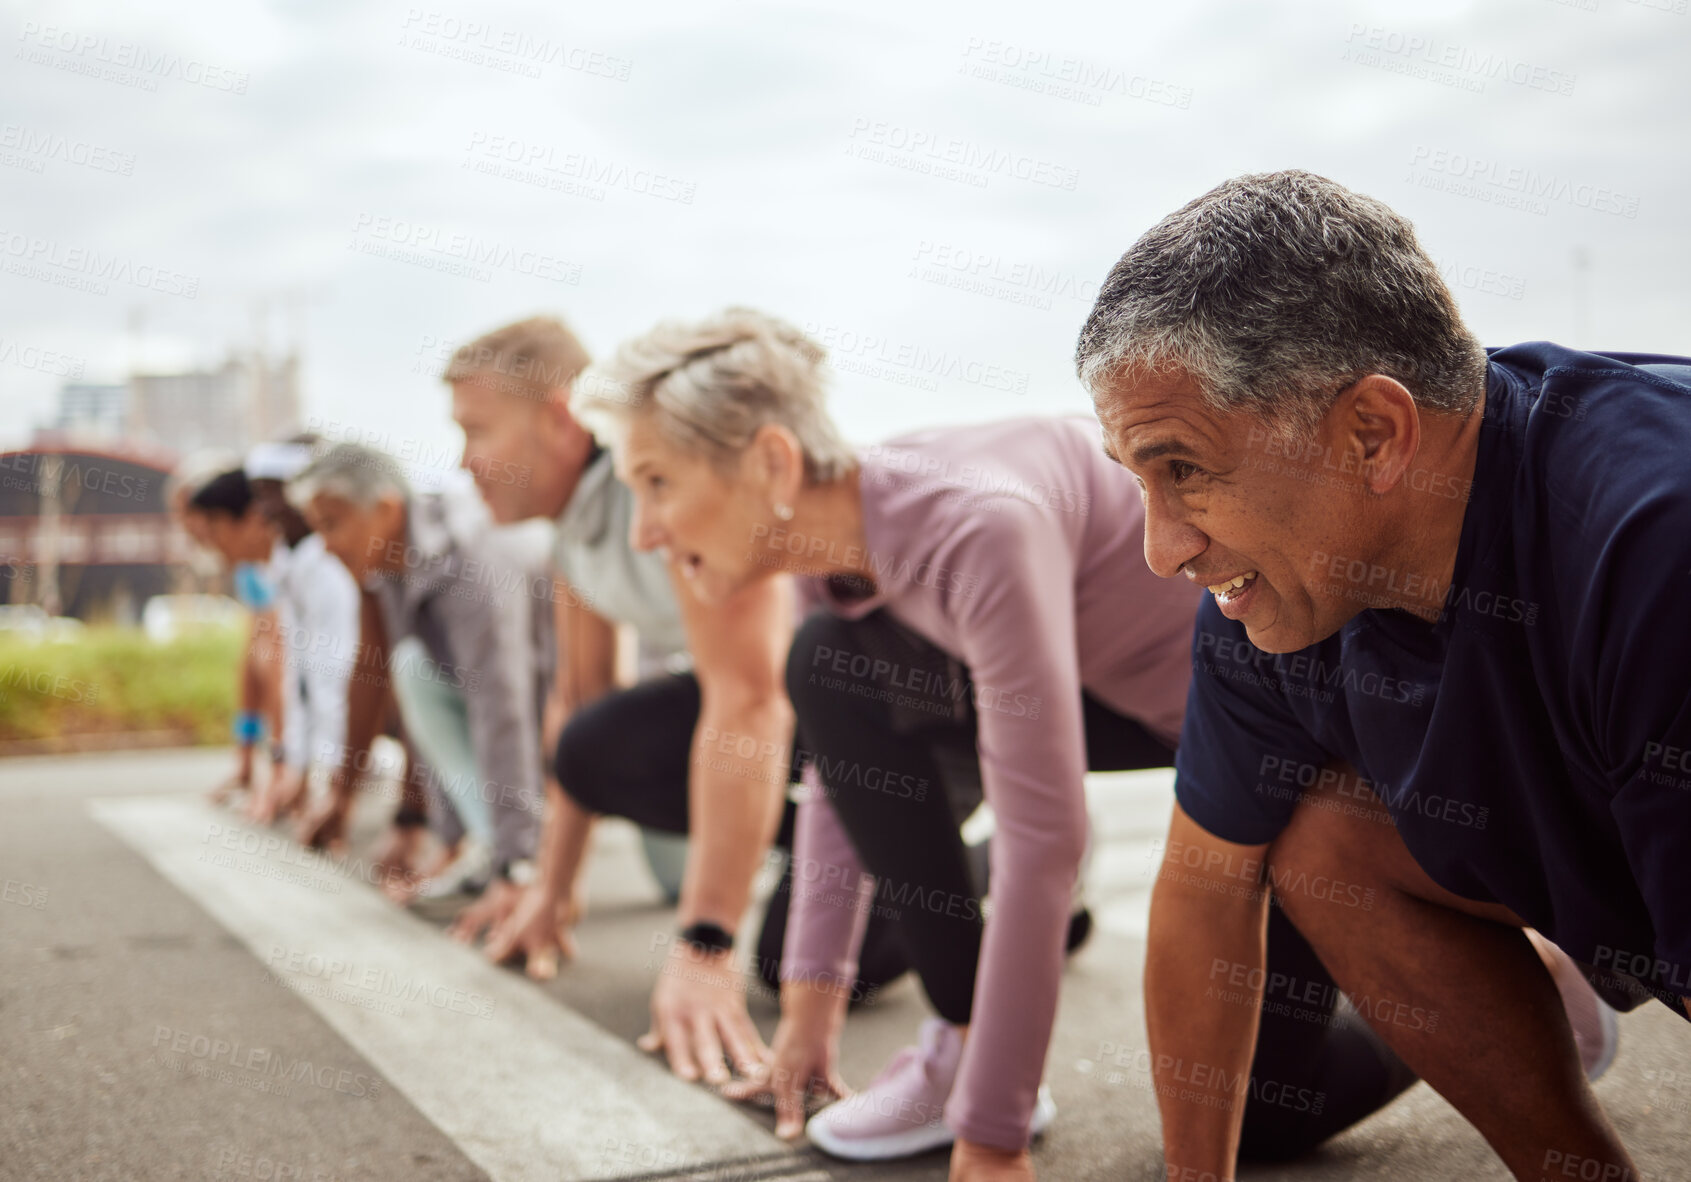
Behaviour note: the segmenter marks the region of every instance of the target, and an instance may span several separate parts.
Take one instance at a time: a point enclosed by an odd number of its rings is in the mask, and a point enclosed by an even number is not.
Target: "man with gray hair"
[[[390,681],[406,725],[467,833],[450,868],[425,885],[425,894],[449,894],[461,888],[515,892],[528,876],[537,836],[544,775],[539,753],[539,697],[549,676],[550,613],[534,608],[529,577],[536,572],[507,532],[494,530],[469,482],[446,482],[438,492],[414,492],[400,464],[385,452],[344,442],[327,451],[294,479],[288,492],[327,546],[362,586],[359,673],[351,677],[342,763],[331,792],[305,827],[307,840],[324,844],[340,840],[355,784],[354,775],[381,723],[384,684]],[[539,580],[549,595],[553,583]]]
[[[1691,519],[1691,362],[1679,357],[1584,352],[1541,342],[1487,351],[1476,342],[1408,222],[1382,204],[1310,173],[1284,172],[1229,180],[1156,224],[1113,267],[1080,337],[1076,366],[1093,395],[1108,449],[1138,480],[1146,502],[1145,553],[1152,570],[1208,586],[1193,645],[1194,674],[1177,762],[1176,807],[1152,901],[1145,990],[1169,1178],[1230,1178],[1253,1119],[1270,1121],[1287,1082],[1264,1064],[1272,1016],[1303,1006],[1309,1047],[1325,1040],[1339,991],[1263,972],[1265,919],[1272,901],[1391,1050],[1475,1125],[1515,1175],[1639,1176],[1587,1084],[1614,1054],[1614,1020],[1589,986],[1622,1010],[1657,999],[1685,1018],[1691,1010],[1691,897],[1684,888],[1691,843],[1691,634],[1685,615]]]

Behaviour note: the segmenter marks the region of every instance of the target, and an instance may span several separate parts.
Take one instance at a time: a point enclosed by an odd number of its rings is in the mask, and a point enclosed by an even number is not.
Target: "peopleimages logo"
[[[1391,58],[1407,63],[1412,62],[1433,71],[1447,71],[1449,78],[1478,84],[1469,88],[1482,91],[1486,81],[1498,81],[1565,96],[1572,94],[1577,81],[1575,73],[1525,61],[1497,51],[1481,50],[1443,39],[1353,22],[1345,39],[1351,51],[1366,50],[1385,56],[1378,62],[1359,57],[1363,64],[1382,64]],[[1435,73],[1428,76],[1435,81],[1446,80]]]
[[[1019,395],[1027,392],[1031,374],[945,350],[834,325],[811,321],[806,323],[803,331],[828,349],[833,367],[843,372],[858,372],[936,391],[941,379]]]
[[[511,136],[474,131],[469,140],[465,169],[602,201],[608,188],[691,206],[698,182],[588,153],[567,151],[546,144]]]
[[[1007,259],[994,252],[976,250],[941,241],[922,239],[913,254],[913,264],[906,277],[1002,301],[1049,311],[1058,298],[1089,306],[1096,299],[1099,289],[1097,281],[1037,263]]]
[[[19,368],[48,374],[52,376],[75,379],[83,377],[86,366],[86,359],[25,344],[21,345],[18,341],[0,335],[0,364],[12,364]]]
[[[1542,215],[1551,203],[1563,203],[1593,212],[1635,219],[1639,212],[1640,196],[1589,182],[1576,182],[1568,178],[1485,157],[1418,144],[1412,152],[1408,182],[1500,204],[1514,205]],[[1425,170],[1417,176],[1416,167]]]
[[[451,987],[377,965],[363,965],[312,952],[272,945],[265,963],[280,984],[301,992],[312,992],[308,983],[316,981],[336,988],[396,1001],[418,1003],[475,1017],[490,1018],[494,1010],[493,1001],[485,995],[459,987]],[[282,976],[282,972],[304,980],[291,980]],[[337,994],[336,1000],[349,1000]]]
[[[147,495],[150,485],[149,479],[93,463],[77,461],[69,457],[50,456],[39,453],[13,453],[8,456],[0,456],[0,470],[30,474],[32,480],[14,485],[36,488],[38,474],[54,479],[49,473],[56,472],[56,479],[61,490],[74,486],[127,500],[139,499]],[[4,359],[4,348],[0,345],[0,359]]]
[[[486,283],[495,268],[523,276],[569,285],[579,285],[583,265],[530,249],[524,249],[469,233],[453,232],[440,226],[361,211],[355,219],[349,250],[411,263],[452,274],[460,274]]]
[[[199,1034],[156,1023],[151,1047],[155,1050],[185,1056],[211,1067],[220,1066],[249,1073],[279,1083],[307,1083],[322,1089],[356,1097],[372,1097],[380,1093],[384,1081],[365,1073],[316,1064],[307,1059],[289,1058],[269,1048],[246,1046],[236,1040]]]
[[[54,160],[100,171],[132,176],[136,161],[135,155],[50,132],[13,123],[0,126],[0,148],[20,152],[40,165]],[[39,167],[30,171],[42,171]]]
[[[156,51],[131,41],[26,20],[21,27],[18,39],[39,51],[55,51],[72,59],[80,58],[137,73],[137,80],[149,83],[144,89],[157,90],[157,79],[172,79],[238,95],[245,95],[250,78],[249,73],[207,63],[199,59],[165,51]],[[41,64],[60,64],[49,61]]]
[[[894,446],[877,444],[869,447],[863,454],[863,479],[875,483],[887,483],[890,477],[913,477],[923,482],[947,486],[986,497],[1010,497],[1042,508],[1085,516],[1090,512],[1092,497],[1086,493],[1037,481],[1029,482],[1016,473],[999,471],[972,463],[958,463]]]
[[[32,278],[39,278],[103,295],[107,293],[106,280],[191,300],[197,297],[200,279],[157,264],[139,263],[120,255],[104,253],[94,248],[26,234],[0,228],[0,260],[9,272]]]
[[[968,183],[976,187],[985,187],[993,177],[1007,177],[1032,184],[1069,191],[1077,189],[1078,169],[988,144],[927,129],[859,116],[854,118],[846,154],[856,158]]]
[[[1190,108],[1192,88],[1053,50],[1027,47],[972,35],[966,39],[959,74],[1097,108],[1109,96],[1125,97],[1180,109]]]
[[[536,38],[521,30],[497,27],[479,20],[465,19],[440,11],[409,7],[401,26],[399,46],[433,53],[472,64],[485,65],[532,78],[540,77],[544,66],[552,66],[603,79],[626,82],[631,74],[632,60],[596,49],[549,38]]]

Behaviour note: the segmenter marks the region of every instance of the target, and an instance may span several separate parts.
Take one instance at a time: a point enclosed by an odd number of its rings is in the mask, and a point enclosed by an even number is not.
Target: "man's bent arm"
[[[559,786],[553,774],[559,736],[574,713],[615,688],[616,630],[610,622],[589,609],[563,580],[554,580],[554,612],[557,653],[553,685],[545,713],[543,748],[548,771],[544,819],[537,854],[538,879],[550,899],[573,896],[591,836],[593,816]]]
[[[1149,1045],[1169,1176],[1229,1180],[1234,1177],[1261,1003],[1269,888],[1261,882],[1266,846],[1240,846],[1210,836],[1176,804],[1151,901],[1145,981]],[[1229,994],[1243,994],[1224,1001],[1216,996],[1218,978]]]

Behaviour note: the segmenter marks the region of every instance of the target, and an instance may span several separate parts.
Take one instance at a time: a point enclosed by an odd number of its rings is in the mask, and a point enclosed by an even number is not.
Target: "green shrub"
[[[65,640],[40,641],[0,633],[0,741],[115,732],[186,730],[201,744],[226,743],[237,702],[238,666],[247,641],[245,628],[209,629],[163,644],[154,644],[138,629],[91,627]]]

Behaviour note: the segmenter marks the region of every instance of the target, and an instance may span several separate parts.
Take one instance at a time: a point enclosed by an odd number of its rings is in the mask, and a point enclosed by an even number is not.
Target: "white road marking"
[[[1123,773],[1095,773],[1088,776],[1088,806],[1092,819],[1096,845],[1088,882],[1088,897],[1095,923],[1104,931],[1139,940],[1147,938],[1150,895],[1172,804],[1173,771],[1169,768]]]
[[[672,1077],[663,1067],[534,987],[383,900],[378,893],[292,846],[192,797],[127,797],[90,801],[89,812],[240,940],[496,1182],[616,1178],[658,1174],[683,1177],[729,1159],[795,1159],[791,1150],[727,1102]]]

